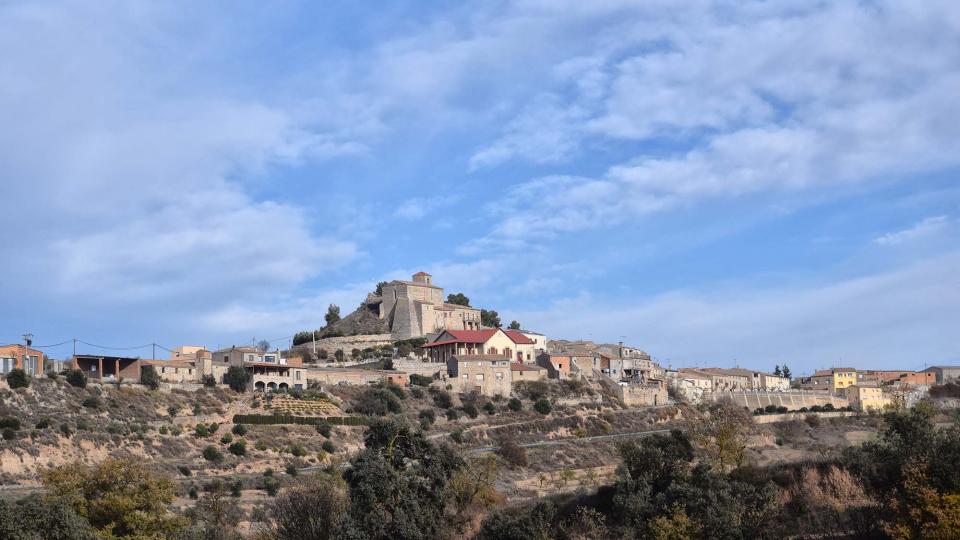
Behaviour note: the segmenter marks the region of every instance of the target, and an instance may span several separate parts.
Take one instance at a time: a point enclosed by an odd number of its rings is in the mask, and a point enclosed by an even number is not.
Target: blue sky
[[[960,360],[960,146],[960,10],[955,2],[658,2],[530,0],[514,2],[303,2],[257,3],[11,2],[0,8],[0,200],[3,204],[0,341],[12,341],[29,329],[43,345],[77,337],[96,344],[131,346],[145,343],[222,345],[282,337],[321,325],[327,303],[353,309],[376,282],[429,270],[438,284],[551,337],[629,342],[674,365],[791,365],[795,373],[838,364],[898,368]]]

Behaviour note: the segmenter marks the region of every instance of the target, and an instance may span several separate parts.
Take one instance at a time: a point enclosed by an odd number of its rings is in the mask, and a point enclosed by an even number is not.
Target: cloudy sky
[[[833,365],[913,368],[960,359],[960,4],[954,1],[779,2],[564,0],[378,3],[336,1],[264,3],[8,2],[0,6],[0,241],[5,255],[0,270],[0,341],[12,341],[29,329],[41,345],[77,338],[109,346],[204,344],[212,348],[266,337],[278,344],[297,330],[321,326],[329,302],[351,311],[376,282],[426,270],[444,287],[552,337],[626,341],[673,365],[743,365],[766,369],[787,362],[796,373]],[[47,350],[57,358],[70,353],[65,345]]]

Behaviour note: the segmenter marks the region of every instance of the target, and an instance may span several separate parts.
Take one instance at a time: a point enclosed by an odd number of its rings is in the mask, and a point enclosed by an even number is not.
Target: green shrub
[[[175,417],[178,413],[180,409],[179,405],[174,404],[167,407],[167,412],[170,417]]]
[[[181,475],[186,476],[191,476],[192,472],[190,468],[186,466],[179,466],[178,469]]]
[[[462,408],[463,412],[467,415],[472,419],[476,419],[479,413],[476,406],[472,403],[466,403]]]
[[[209,434],[206,424],[199,423],[195,427],[194,436],[198,438],[206,438]]]
[[[170,429],[170,433],[174,436],[179,436],[183,433],[183,429],[180,425],[174,424]]]
[[[436,415],[432,409],[424,409],[419,412],[419,418],[421,422],[421,425],[428,427],[434,423],[436,419]]]
[[[191,486],[188,492],[188,497],[193,500],[197,500],[199,496],[197,487],[195,486]]]
[[[238,498],[242,496],[243,480],[238,479],[230,484],[230,490],[231,496]]]
[[[298,444],[291,445],[289,450],[292,455],[298,457],[304,457],[307,453],[306,449],[302,445]]]
[[[23,369],[18,369],[14,368],[6,376],[6,381],[9,387],[12,389],[29,387],[30,383],[30,378]]]
[[[35,424],[36,429],[47,429],[50,425],[50,420],[45,418],[40,420]]]
[[[214,422],[209,424],[208,431],[211,435],[212,434],[216,433],[219,429],[220,425],[218,423]]]
[[[434,403],[437,407],[445,409],[449,409],[453,406],[453,402],[451,397],[449,393],[445,391],[436,391],[433,396]]]
[[[332,441],[328,440],[326,440],[322,445],[322,449],[326,452],[330,454],[332,454],[336,452],[336,447]]]
[[[237,424],[232,428],[232,432],[234,435],[241,436],[245,436],[248,431],[246,427],[242,424]]]
[[[434,381],[432,377],[416,374],[411,374],[409,377],[410,384],[418,386],[427,387]]]
[[[77,369],[72,369],[67,372],[66,379],[68,383],[72,386],[79,388],[85,388],[87,383],[87,378],[85,374],[81,370]]]
[[[324,437],[329,439],[331,435],[331,425],[326,422],[323,422],[316,424],[316,431]]]
[[[242,440],[237,440],[228,446],[228,451],[232,454],[236,456],[246,456],[246,442]]]
[[[59,432],[65,437],[69,438],[72,434],[72,432],[68,424],[64,423],[62,423],[59,427]]]
[[[54,380],[58,380],[59,376],[59,374],[55,371],[50,370],[46,372],[46,375],[49,379]]]
[[[455,442],[459,444],[463,442],[463,429],[461,428],[450,433],[450,438]]]
[[[514,397],[509,400],[507,406],[511,411],[518,412],[522,410],[522,401],[519,399]]]
[[[387,384],[386,389],[393,393],[396,397],[402,400],[407,399],[407,394],[401,386],[394,384]]]
[[[14,440],[17,436],[16,432],[12,429],[8,428],[2,430],[2,436],[4,440]]]
[[[549,414],[552,410],[552,406],[550,402],[547,398],[540,398],[535,402],[534,406],[534,410],[539,413],[545,415]]]
[[[369,416],[381,416],[391,413],[398,413],[402,411],[402,405],[394,393],[390,391],[380,388],[368,388],[359,396],[355,404],[354,409],[358,413]]]
[[[277,495],[278,490],[279,486],[279,482],[273,478],[265,478],[263,482],[263,488],[267,495],[272,497]]]
[[[252,377],[250,373],[244,368],[237,366],[231,366],[223,377],[224,382],[232,389],[237,392],[244,392],[246,389]]]
[[[156,369],[153,365],[145,365],[141,367],[140,374],[140,383],[154,391],[159,388],[161,381],[160,377]]]
[[[82,406],[87,408],[96,409],[100,407],[101,403],[98,397],[94,396],[88,396],[82,401]]]
[[[18,418],[12,417],[0,417],[0,429],[8,429],[19,430],[21,427],[21,422]]]
[[[446,410],[445,415],[448,421],[456,421],[459,417],[459,415],[456,410],[451,408]]]
[[[216,447],[212,445],[207,445],[202,452],[202,456],[208,461],[215,463],[219,463],[223,461],[224,457],[223,453]]]
[[[263,441],[257,441],[255,445],[255,449],[259,451],[263,451],[267,450],[267,446],[265,442]]]
[[[291,463],[287,465],[285,470],[287,474],[294,477],[298,475],[298,470],[296,466],[292,463]]]
[[[220,440],[222,444],[229,444],[233,442],[233,438],[232,434],[228,433],[227,433],[222,436]]]
[[[202,384],[206,387],[215,387],[217,383],[214,375],[210,374],[206,374],[201,377]]]
[[[420,399],[424,397],[424,392],[421,388],[417,387],[414,387],[409,390],[412,396],[417,399]]]
[[[492,403],[494,402],[487,402],[483,407],[485,411],[488,415],[492,415],[496,413],[496,406]]]

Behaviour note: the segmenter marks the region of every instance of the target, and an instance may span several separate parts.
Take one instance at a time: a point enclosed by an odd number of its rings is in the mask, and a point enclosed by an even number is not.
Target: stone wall
[[[596,370],[593,370],[593,377],[598,380],[603,384],[627,406],[659,406],[668,404],[669,399],[666,385],[661,383],[657,384],[632,384],[624,386]]]
[[[348,336],[324,338],[316,341],[316,349],[319,353],[320,349],[326,350],[331,359],[337,349],[343,350],[345,354],[348,358],[354,348],[362,350],[366,348],[385,345],[392,345],[393,341],[390,334],[372,334],[368,335],[362,335]],[[312,343],[304,343],[293,348],[296,352],[310,353],[314,350]]]
[[[424,376],[433,377],[440,372],[440,378],[444,378],[446,374],[446,364],[434,362],[424,362],[406,359],[396,359],[392,361],[394,369],[411,374],[416,374]]]
[[[829,403],[838,408],[848,406],[849,402],[846,398],[835,396],[828,392],[807,391],[774,392],[764,391],[729,391],[725,392],[705,392],[701,398],[705,402],[729,400],[737,405],[746,407],[752,410],[770,405],[783,406],[790,410],[796,410],[804,407],[809,408],[815,405],[823,406]]]

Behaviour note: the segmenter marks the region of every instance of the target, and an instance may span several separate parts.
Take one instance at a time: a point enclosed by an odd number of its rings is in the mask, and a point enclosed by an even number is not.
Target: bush
[[[36,429],[45,429],[49,427],[51,422],[47,419],[45,418],[40,420],[35,424]]]
[[[228,446],[228,451],[232,454],[236,456],[246,456],[246,445],[245,441],[241,440],[237,440]]]
[[[299,472],[297,468],[293,463],[289,463],[286,467],[285,472],[289,475],[294,477],[298,475],[298,471]]]
[[[295,444],[290,446],[290,452],[293,456],[297,457],[301,457],[306,456],[307,452],[303,446],[299,444]]]
[[[493,402],[487,402],[483,407],[485,411],[488,415],[492,415],[496,413],[496,407]]]
[[[417,387],[414,387],[409,390],[412,396],[417,399],[420,399],[424,397],[424,392],[421,388]]]
[[[436,391],[433,396],[434,403],[437,407],[445,409],[450,409],[453,405],[452,399],[449,393],[445,391]]]
[[[12,389],[29,387],[30,383],[30,378],[23,369],[12,369],[6,376],[6,381],[10,388]]]
[[[54,380],[58,380],[59,376],[59,374],[55,371],[46,371],[46,375],[49,379]]]
[[[201,377],[202,384],[206,387],[215,387],[217,383],[215,376],[211,374],[206,374]]]
[[[232,428],[232,432],[234,435],[241,436],[245,436],[248,431],[246,427],[242,424],[237,424]]]
[[[17,436],[15,431],[13,429],[7,428],[2,430],[2,436],[4,440],[14,440]]]
[[[242,495],[243,481],[239,479],[230,484],[230,490],[231,496],[235,497],[239,497]]]
[[[321,422],[316,425],[316,431],[324,437],[329,439],[331,435],[331,425],[326,422]]]
[[[0,429],[8,429],[19,430],[21,427],[21,422],[18,418],[12,417],[0,417]]]
[[[513,467],[526,467],[528,463],[526,450],[521,446],[512,440],[508,440],[501,443],[500,447],[496,449],[496,454],[500,456],[507,463]]]
[[[534,410],[539,413],[545,415],[549,414],[552,410],[552,406],[550,402],[547,398],[539,398],[534,404]]]
[[[454,431],[450,433],[450,438],[455,442],[459,444],[463,443],[463,428]]]
[[[72,386],[79,388],[85,388],[87,383],[87,378],[85,374],[81,370],[77,369],[72,369],[67,372],[66,379],[68,383]]]
[[[815,414],[809,414],[805,416],[805,421],[810,427],[815,428],[819,427],[820,423],[820,417]]]
[[[456,410],[451,408],[451,409],[446,410],[445,415],[448,421],[454,421],[458,420],[459,416]]]
[[[432,409],[424,409],[419,412],[419,417],[421,424],[425,424],[428,426],[432,425],[436,419],[436,415]]]
[[[272,478],[265,478],[263,482],[263,488],[267,495],[272,497],[276,496],[279,488],[279,483],[276,479]]]
[[[779,406],[776,408],[776,412],[780,414],[786,413],[788,412],[788,408],[785,406]]]
[[[179,466],[178,469],[179,473],[184,476],[191,476],[192,472],[190,468],[186,466]]]
[[[472,403],[466,403],[462,408],[465,414],[469,416],[472,419],[476,419],[479,413],[476,406]]]
[[[259,451],[264,451],[268,448],[265,442],[263,441],[257,441],[255,445],[255,449]]]
[[[337,449],[333,442],[329,440],[326,440],[322,445],[322,449],[329,454],[334,454],[337,450]]]
[[[514,397],[509,400],[507,405],[508,409],[514,412],[518,412],[522,410],[522,403],[520,399]]]
[[[395,384],[387,384],[386,389],[393,393],[396,397],[402,400],[407,399],[407,393],[399,386]]]
[[[66,423],[62,423],[59,427],[59,431],[64,437],[68,437],[69,438],[72,434],[72,432],[70,428]]]
[[[161,379],[154,366],[150,365],[141,366],[140,377],[140,383],[152,390],[158,389],[160,385]]]
[[[198,438],[206,438],[209,434],[206,424],[196,424],[194,435]]]
[[[410,384],[413,385],[427,387],[434,381],[432,377],[416,374],[412,374],[409,376]]]
[[[228,433],[227,433],[222,436],[220,440],[222,444],[229,444],[233,442],[233,438],[232,434]]]
[[[198,490],[196,486],[191,486],[188,492],[188,497],[193,500],[198,500],[199,496]]]
[[[399,413],[403,409],[395,394],[387,390],[380,388],[367,388],[358,399],[354,409],[358,413],[369,416],[381,416],[391,413]]]
[[[224,376],[224,382],[232,389],[237,392],[244,392],[253,376],[244,368],[237,366],[231,366]]]
[[[96,409],[100,407],[101,403],[98,397],[94,396],[88,396],[82,401],[82,406],[87,408]]]
[[[202,452],[202,456],[208,461],[215,463],[219,463],[223,461],[224,457],[223,453],[216,447],[212,445],[207,445]]]

